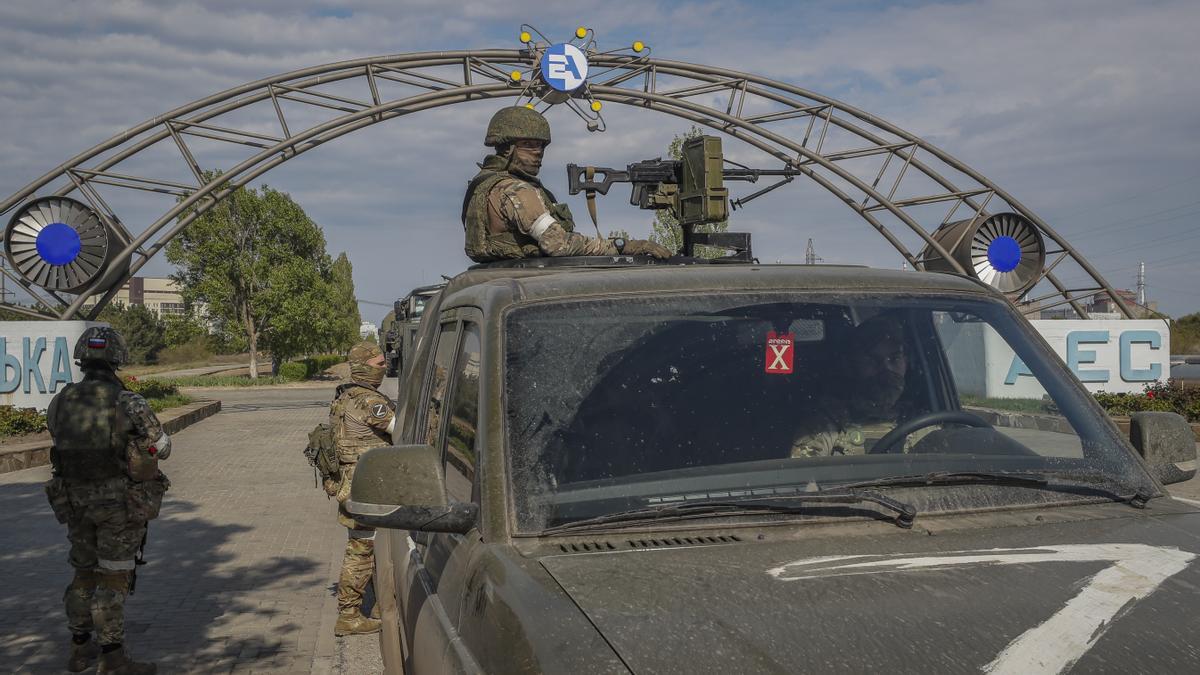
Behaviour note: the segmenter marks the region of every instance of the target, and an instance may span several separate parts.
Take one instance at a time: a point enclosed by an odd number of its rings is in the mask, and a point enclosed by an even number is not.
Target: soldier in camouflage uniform
[[[573,219],[567,204],[559,203],[537,178],[545,148],[551,140],[549,123],[541,114],[524,106],[503,108],[492,116],[485,137],[485,145],[495,148],[495,153],[487,156],[467,188],[462,209],[462,219],[466,233],[465,253],[475,262],[487,262],[506,259],[545,256],[591,256],[618,255],[618,250],[610,240],[599,238],[590,238],[575,232]],[[620,253],[631,255],[643,254],[662,259],[670,257],[671,251],[653,242],[629,239]]]
[[[899,404],[905,387],[908,365],[902,326],[897,319],[889,315],[880,315],[865,322],[854,330],[848,343],[847,372],[838,379],[838,386],[820,408],[803,411],[791,453],[792,457],[820,457],[861,454],[869,452],[874,443],[895,427],[900,415]],[[907,451],[930,430],[923,429],[910,435],[894,447],[893,451]]]
[[[115,371],[128,360],[123,338],[112,328],[93,327],[86,330],[75,345],[74,356],[83,371],[82,381],[68,385],[54,397],[48,408],[47,421],[54,444],[51,453],[54,475],[45,487],[56,517],[67,525],[70,544],[69,560],[76,572],[63,597],[69,626],[73,636],[67,670],[80,673],[99,657],[98,673],[140,675],[156,673],[156,665],[132,661],[124,648],[124,600],[133,589],[135,570],[147,529],[147,522],[157,516],[168,481],[158,469],[158,460],[169,457],[171,441],[143,396],[126,390]]]
[[[330,410],[330,418],[340,469],[340,480],[326,482],[325,489],[339,501],[338,522],[348,528],[348,539],[337,591],[339,616],[335,625],[335,636],[379,632],[381,623],[376,616],[369,618],[362,615],[361,608],[366,587],[374,571],[374,529],[356,523],[345,509],[344,504],[349,499],[351,484],[356,463],[363,453],[373,448],[391,445],[391,436],[395,426],[395,404],[378,390],[386,370],[384,355],[376,344],[364,341],[354,346],[349,353],[351,383],[339,387]]]

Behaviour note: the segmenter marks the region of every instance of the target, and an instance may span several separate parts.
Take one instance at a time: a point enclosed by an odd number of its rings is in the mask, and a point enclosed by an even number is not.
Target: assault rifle
[[[755,183],[761,176],[782,176],[783,180],[731,203],[734,209],[791,181],[802,171],[792,167],[777,169],[758,169],[741,166],[725,169],[720,137],[699,136],[685,140],[679,160],[664,160],[660,158],[632,163],[623,170],[605,167],[567,165],[569,195],[585,192],[591,217],[596,223],[595,194],[605,195],[617,183],[632,184],[630,203],[642,209],[669,209],[683,231],[683,256],[693,256],[695,243],[734,249],[735,253],[729,260],[752,260],[748,233],[694,233],[696,225],[716,223],[727,220],[730,205],[725,180]]]

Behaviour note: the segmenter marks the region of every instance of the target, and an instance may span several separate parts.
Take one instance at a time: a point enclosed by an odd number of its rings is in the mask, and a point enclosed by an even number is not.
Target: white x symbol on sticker
[[[784,358],[791,346],[787,344],[781,345],[769,345],[772,352],[772,361],[767,370],[783,370],[788,368]]]

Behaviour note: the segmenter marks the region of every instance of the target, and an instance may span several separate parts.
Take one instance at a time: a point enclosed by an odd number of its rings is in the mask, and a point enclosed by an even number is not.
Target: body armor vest
[[[466,232],[465,253],[474,260],[481,261],[541,256],[541,252],[536,240],[511,228],[499,233],[490,232],[488,226],[487,198],[493,187],[503,179],[514,178],[524,181],[541,190],[551,213],[567,232],[573,231],[574,225],[570,212],[564,205],[558,203],[554,195],[537,180],[513,174],[505,170],[506,160],[491,154],[485,159],[480,171],[469,183],[463,200],[461,218]]]
[[[339,394],[331,406],[330,420],[338,461],[345,464],[356,463],[360,455],[370,449],[391,445],[390,439],[383,438],[372,428],[365,421],[370,412],[365,401],[359,401],[364,397],[378,393],[374,389],[358,384],[351,384],[339,386]]]
[[[66,479],[77,481],[96,481],[125,475],[126,448],[130,440],[130,425],[119,405],[119,398],[122,388],[119,383],[98,379],[85,379],[81,382],[67,385],[61,393],[55,411],[53,464],[56,471]]]

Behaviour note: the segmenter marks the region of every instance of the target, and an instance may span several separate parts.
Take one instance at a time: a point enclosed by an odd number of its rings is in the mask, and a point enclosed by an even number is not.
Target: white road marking
[[[1173,547],[1160,547],[1138,544],[1082,544],[1049,546],[1026,549],[998,549],[948,552],[937,556],[909,557],[885,557],[872,555],[830,556],[801,559],[766,571],[780,581],[796,581],[837,576],[890,573],[974,565],[1019,565],[1050,562],[1085,562],[1104,561],[1114,563],[1087,580],[1081,591],[1046,621],[1026,631],[1006,646],[994,660],[982,667],[983,671],[999,675],[1043,673],[1060,673],[1068,669],[1092,647],[1117,618],[1138,601],[1148,596],[1167,579],[1186,568],[1197,556]]]
[[[1195,506],[1200,506],[1200,501],[1193,499],[1177,496],[1172,494],[1169,498],[1179,501]]]

